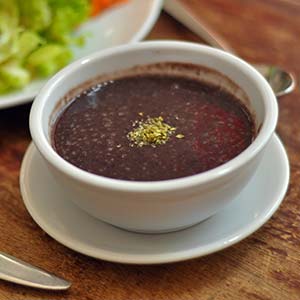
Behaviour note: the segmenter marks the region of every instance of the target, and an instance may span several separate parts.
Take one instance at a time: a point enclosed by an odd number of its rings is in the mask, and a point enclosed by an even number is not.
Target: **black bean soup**
[[[255,136],[255,126],[253,118],[244,104],[232,94],[219,87],[180,73],[164,72],[149,73],[145,71],[124,75],[104,81],[100,81],[67,99],[67,104],[60,110],[52,128],[52,140],[53,146],[59,155],[72,164],[91,173],[118,179],[140,181],[154,181],[178,178],[196,174],[212,169],[234,158],[250,145]],[[171,63],[165,63],[164,68],[175,68]],[[176,69],[180,68],[180,64],[176,64]],[[182,65],[183,71],[188,65]]]

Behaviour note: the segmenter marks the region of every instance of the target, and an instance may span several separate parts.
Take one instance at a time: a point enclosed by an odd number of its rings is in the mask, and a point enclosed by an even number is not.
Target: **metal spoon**
[[[178,21],[184,25],[193,32],[199,36],[206,42],[210,45],[214,47],[234,54],[234,52],[231,48],[217,33],[210,29],[207,25],[202,22],[183,4],[178,0],[165,0],[164,6],[164,10]],[[254,66],[266,79],[269,83],[277,97],[285,95],[293,91],[295,87],[295,79],[291,74],[277,66],[271,65],[260,64],[256,64],[252,66]]]

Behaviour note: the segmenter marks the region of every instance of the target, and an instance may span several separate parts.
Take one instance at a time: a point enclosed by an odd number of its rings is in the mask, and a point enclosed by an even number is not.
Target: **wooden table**
[[[294,93],[280,99],[280,116],[277,131],[286,146],[291,163],[291,183],[286,197],[280,208],[268,223],[249,238],[230,248],[209,256],[181,263],[157,266],[130,266],[99,261],[79,254],[61,245],[46,234],[36,225],[27,212],[20,197],[18,178],[19,170],[23,155],[30,141],[28,126],[29,105],[7,110],[0,111],[0,199],[1,203],[0,224],[1,228],[0,241],[0,249],[71,280],[74,284],[69,291],[53,293],[31,289],[0,281],[0,300],[17,299],[70,299],[74,300],[117,299],[129,300],[142,299],[199,299],[203,300],[222,299],[296,300],[300,298],[300,95],[299,88]],[[208,0],[185,0],[195,11],[227,40],[240,56],[250,62],[261,62],[278,64],[292,71],[300,78],[300,0]],[[164,13],[163,13],[148,39],[175,39],[195,41],[200,40]]]

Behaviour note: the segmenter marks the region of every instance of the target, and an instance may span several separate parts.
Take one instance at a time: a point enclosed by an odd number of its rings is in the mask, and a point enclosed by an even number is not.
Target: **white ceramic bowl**
[[[167,41],[154,41],[116,47],[86,57],[73,63],[54,76],[42,89],[33,104],[30,116],[30,128],[33,140],[37,148],[42,155],[55,179],[63,186],[66,194],[80,207],[90,214],[104,221],[129,230],[144,232],[165,232],[181,229],[197,223],[209,217],[217,212],[238,195],[253,175],[261,159],[265,149],[276,127],[278,112],[276,99],[270,87],[263,77],[251,66],[235,56],[213,48],[190,43]],[[226,75],[246,93],[250,102],[250,109],[254,112],[259,132],[252,144],[238,156],[226,163],[216,168],[200,174],[177,179],[152,182],[138,182],[112,179],[92,174],[82,170],[67,162],[54,151],[51,145],[49,130],[49,122],[54,108],[59,100],[71,89],[86,81],[99,75],[131,67],[136,65],[160,62],[172,61],[202,65],[220,72]]]

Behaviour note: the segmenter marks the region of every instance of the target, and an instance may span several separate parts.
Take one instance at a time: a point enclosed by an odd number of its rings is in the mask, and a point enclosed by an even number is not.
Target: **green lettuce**
[[[45,44],[45,40],[39,35],[36,33],[32,31],[26,30],[21,33],[19,37],[18,44],[19,51],[18,52],[18,58],[23,60],[24,59],[31,53],[40,46],[44,44]]]
[[[76,43],[76,40],[72,38],[71,34],[74,28],[87,19],[89,15],[90,11],[90,4],[88,0],[74,0],[70,1],[64,0],[49,0],[49,4],[53,13],[52,23],[51,24],[46,32],[46,36],[51,40],[55,42],[64,43],[62,44]]]
[[[56,72],[67,64],[71,60],[72,56],[72,52],[66,47],[61,45],[55,44],[48,44],[41,47],[29,55],[27,59],[26,64],[33,74],[38,76],[45,77],[49,76]]]
[[[32,31],[41,32],[49,27],[52,21],[52,12],[50,8],[47,0],[17,0],[19,8],[20,14],[20,22],[21,26]]]
[[[81,45],[84,37],[73,37],[72,32],[77,26],[88,18],[90,11],[90,0],[0,0],[0,93],[5,93],[12,90],[22,88],[28,84],[32,78],[50,76],[69,63],[72,58],[72,54],[70,48],[71,44]]]
[[[30,79],[30,72],[24,68],[19,65],[17,61],[10,61],[3,64],[0,67],[0,92],[6,92],[15,89],[23,88],[24,87],[29,83]]]
[[[13,55],[17,53],[18,49],[17,42],[18,44],[18,37],[20,30],[18,26],[19,12],[17,4],[14,0],[6,1],[8,0],[0,0],[0,64],[8,59]]]

